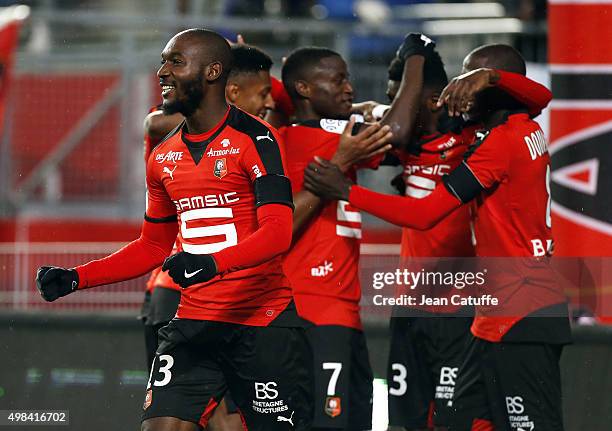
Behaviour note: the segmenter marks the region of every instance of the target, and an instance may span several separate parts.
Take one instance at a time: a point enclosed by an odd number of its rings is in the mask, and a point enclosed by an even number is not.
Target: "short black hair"
[[[424,86],[436,90],[442,90],[448,83],[448,77],[445,70],[444,64],[438,52],[435,51],[427,56],[424,63],[423,72]],[[404,62],[396,56],[391,62],[388,69],[388,79],[392,81],[401,82],[403,74]]]
[[[269,72],[273,63],[272,59],[264,52],[259,48],[249,45],[241,44],[232,46],[231,51],[233,58],[232,67],[230,73],[230,78],[240,74],[250,73],[255,74],[259,73],[261,71]]]
[[[222,73],[220,79],[225,82],[232,67],[232,56],[230,46],[226,39],[219,34],[210,30],[199,28],[192,28],[183,31],[175,35],[174,38],[192,38],[197,40],[201,50],[204,55],[201,59],[203,65],[212,62],[220,62],[222,65]]]
[[[404,65],[404,61],[397,57],[394,57],[389,65],[388,70],[388,80],[397,82],[401,82],[403,74]]]
[[[502,70],[519,74],[526,75],[526,65],[521,53],[511,46],[503,44],[491,44],[481,46],[470,52],[464,61],[469,60],[479,67],[483,67]],[[481,110],[492,112],[500,110],[514,110],[525,109],[525,105],[520,102],[504,91],[497,87],[487,88],[477,95],[477,102]]]
[[[282,68],[282,81],[289,96],[293,99],[300,97],[295,90],[295,81],[306,79],[306,75],[307,71],[317,65],[322,59],[334,56],[341,57],[339,53],[330,49],[321,47],[303,47],[295,50],[288,56]]]
[[[526,75],[526,66],[525,61],[519,51],[509,45],[503,44],[492,44],[481,46],[470,52],[467,57],[484,59],[483,67],[487,67],[516,73],[522,75]]]

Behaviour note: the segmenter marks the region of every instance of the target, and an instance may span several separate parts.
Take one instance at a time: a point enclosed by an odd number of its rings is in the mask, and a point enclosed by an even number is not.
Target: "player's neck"
[[[295,117],[297,122],[302,122],[310,120],[321,120],[322,117],[312,109],[312,108],[309,104],[299,103],[295,103]]]
[[[505,122],[508,114],[509,110],[504,109],[502,110],[498,110],[489,112],[483,116],[482,121],[486,129],[491,129]]]
[[[419,127],[417,128],[416,132],[417,136],[424,136],[433,135],[437,133],[438,133],[438,117],[432,117],[431,121],[427,124],[423,124]]]
[[[212,102],[203,102],[197,110],[190,116],[186,118],[186,122],[188,133],[193,134],[200,134],[205,133],[215,128],[224,117],[228,108],[228,104],[223,96],[223,99]]]

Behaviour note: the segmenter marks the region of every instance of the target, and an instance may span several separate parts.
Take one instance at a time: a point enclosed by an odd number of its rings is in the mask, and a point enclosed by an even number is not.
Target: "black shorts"
[[[310,353],[303,328],[295,327],[255,327],[219,322],[176,319],[159,331],[160,343],[153,366],[143,408],[143,420],[155,417],[171,416],[205,427],[212,412],[228,389],[241,412],[249,430],[309,430],[312,414],[312,387]]]
[[[159,329],[169,323],[175,315],[180,301],[181,292],[176,290],[163,287],[156,287],[151,294],[147,291],[141,312],[141,317],[144,324],[145,344],[146,352],[147,366],[149,371],[158,346],[158,342],[157,338]]]
[[[313,326],[306,329],[306,333],[313,353],[314,377],[315,386],[313,427],[358,430],[369,430],[372,426],[372,411],[373,377],[364,332],[347,327],[327,326]]]
[[[496,431],[516,431],[520,429],[543,431],[563,431],[559,361],[563,346],[556,344],[534,343],[493,343],[471,336],[464,360],[459,369],[453,403],[454,413],[450,430],[455,431],[470,431],[475,420],[479,419],[493,422]]]
[[[429,317],[392,317],[390,323],[391,341],[387,372],[389,425],[408,428],[427,428],[435,426],[448,426],[452,409],[452,398],[455,385],[455,379],[470,332],[472,317],[446,317],[433,315]]]

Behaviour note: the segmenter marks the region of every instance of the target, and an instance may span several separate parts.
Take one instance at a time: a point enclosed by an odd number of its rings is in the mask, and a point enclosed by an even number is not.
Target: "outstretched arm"
[[[426,197],[419,199],[404,196],[386,195],[362,188],[353,184],[350,180],[343,176],[337,167],[328,161],[318,158],[315,163],[311,163],[305,171],[304,184],[306,189],[324,198],[330,199],[347,200],[356,207],[397,225],[423,230],[431,228],[461,205],[469,202],[485,190],[492,188],[507,177],[509,162],[507,147],[508,136],[499,129],[495,129],[481,136],[475,145],[474,149],[462,163],[448,175],[442,176],[442,183],[438,184],[432,193]]]
[[[141,236],[118,251],[104,258],[75,267],[79,277],[78,289],[90,288],[95,286],[109,284],[134,278],[143,275],[162,264],[165,258],[171,253],[178,231],[178,226],[176,220],[160,223],[150,222],[145,220],[142,227]]]
[[[421,230],[430,229],[461,205],[461,201],[454,196],[442,185],[438,185],[434,191],[427,198],[417,199],[395,195],[387,195],[370,190],[354,184],[350,189],[348,199],[350,204],[377,217],[396,225]]]
[[[429,229],[462,204],[461,200],[450,192],[444,185],[439,185],[427,198],[417,199],[402,196],[381,194],[353,184],[351,180],[343,176],[337,167],[329,162],[318,158],[316,163],[311,163],[306,170],[305,181],[305,188],[313,193],[330,199],[345,200],[354,206],[393,224],[423,230]]]
[[[77,290],[126,280],[140,276],[159,266],[171,251],[178,231],[176,220],[163,223],[154,223],[144,220],[140,238],[114,253],[102,259],[92,261],[72,269],[52,266],[43,266],[38,269],[36,279],[37,287],[43,299],[50,302]]]

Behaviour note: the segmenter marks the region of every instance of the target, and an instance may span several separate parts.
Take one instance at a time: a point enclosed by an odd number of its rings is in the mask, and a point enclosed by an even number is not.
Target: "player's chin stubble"
[[[184,88],[184,97],[177,97],[172,101],[164,100],[162,107],[164,114],[169,115],[180,113],[184,116],[187,117],[191,116],[197,109],[203,97],[203,90],[201,86],[201,82],[197,79],[186,82],[181,86]]]

